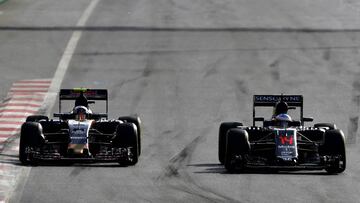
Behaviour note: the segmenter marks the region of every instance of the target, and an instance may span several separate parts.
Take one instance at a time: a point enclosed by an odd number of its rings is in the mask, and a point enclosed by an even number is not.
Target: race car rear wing
[[[71,89],[61,89],[59,95],[59,112],[61,112],[61,101],[64,100],[75,100],[79,97],[81,93],[89,100],[89,103],[94,103],[94,102],[90,100],[101,100],[106,101],[106,114],[108,114],[108,94],[107,89],[96,89],[78,88],[75,88]]]
[[[254,95],[253,100],[253,126],[255,126],[255,122],[258,121],[262,121],[265,119],[256,117],[255,110],[256,107],[274,107],[276,103],[282,100],[283,101],[287,103],[290,108],[299,107],[300,107],[300,120],[303,126],[305,120],[306,121],[312,121],[312,118],[304,118],[303,115],[303,96],[301,95]]]
[[[93,89],[79,88],[75,88],[73,89],[62,89],[60,90],[59,99],[62,100],[74,100],[79,97],[79,96],[81,92],[90,100],[108,100],[108,94],[106,89]]]
[[[281,100],[285,102],[290,106],[298,107],[302,107],[303,105],[303,96],[301,95],[254,95],[254,106],[275,106],[276,103]]]

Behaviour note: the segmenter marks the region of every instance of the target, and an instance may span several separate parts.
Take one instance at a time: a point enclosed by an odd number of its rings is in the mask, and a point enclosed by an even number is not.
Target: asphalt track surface
[[[273,0],[254,3],[250,1],[164,1],[122,1],[108,0],[99,2],[84,27],[97,28],[91,30],[81,29],[82,33],[60,88],[84,87],[109,89],[110,118],[137,113],[143,121],[142,155],[137,165],[132,167],[120,167],[116,164],[23,167],[14,159],[12,164],[21,171],[18,183],[10,198],[10,202],[346,202],[358,202],[360,198],[359,156],[358,119],[360,112],[360,40],[358,8],[355,1],[290,1]],[[316,122],[333,122],[345,132],[348,145],[348,168],[342,175],[328,175],[323,171],[299,172],[228,174],[217,160],[217,134],[220,123],[226,121],[240,121],[250,126],[252,111],[252,94],[304,94],[305,116],[313,116]],[[0,69],[0,97],[4,98],[13,82],[24,79],[52,78],[78,20],[91,1],[86,0],[65,2],[44,0],[30,1],[11,0],[0,6]],[[20,30],[24,27],[37,29]],[[56,106],[50,112],[58,111]]]

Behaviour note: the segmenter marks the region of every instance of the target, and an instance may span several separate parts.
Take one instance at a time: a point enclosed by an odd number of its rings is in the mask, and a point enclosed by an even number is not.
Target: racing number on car
[[[290,137],[287,136],[285,132],[285,135],[279,135],[279,138],[282,145],[289,144],[287,145],[292,145],[293,143],[293,136],[290,135]]]
[[[276,134],[276,139],[275,137],[276,143],[276,156],[284,160],[291,160],[292,158],[296,158],[298,153],[297,152],[296,142],[295,138],[296,134],[296,131],[292,130],[278,130]]]

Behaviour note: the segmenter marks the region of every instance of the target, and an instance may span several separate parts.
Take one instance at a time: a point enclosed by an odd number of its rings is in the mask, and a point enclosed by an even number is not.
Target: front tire
[[[20,138],[19,151],[19,158],[20,162],[24,165],[35,165],[37,161],[33,159],[32,154],[28,152],[38,147],[41,147],[42,144],[44,144],[45,140],[40,123],[34,122],[26,122],[22,125],[21,130]]]
[[[224,164],[225,158],[226,140],[226,135],[229,130],[238,126],[242,126],[242,123],[236,122],[222,122],[219,128],[218,146],[218,158],[220,163],[223,164]]]
[[[130,161],[125,161],[127,162],[120,161],[121,166],[122,165],[135,165],[138,161],[138,156],[139,158],[138,151],[138,139],[135,124],[131,123],[122,123],[124,124],[119,124],[116,131],[116,135],[112,142],[114,147],[123,148],[130,148],[130,151],[132,155]]]
[[[137,116],[125,116],[123,117],[119,117],[118,120],[120,120],[126,123],[132,123],[136,125],[137,129],[138,146],[138,154],[140,157],[141,151],[141,136],[142,130],[141,121],[139,117]]]
[[[241,172],[244,168],[245,161],[245,157],[250,151],[250,145],[249,141],[248,134],[245,130],[239,129],[230,129],[227,134],[226,139],[226,143],[225,160],[224,165],[227,171],[231,173],[235,172],[236,168],[237,169]]]
[[[335,163],[330,164],[325,170],[329,173],[333,174],[334,173],[342,173],[346,168],[346,153],[345,140],[343,132],[340,130],[329,130],[325,132],[323,149],[324,155],[332,157],[338,157],[335,159],[337,159]]]

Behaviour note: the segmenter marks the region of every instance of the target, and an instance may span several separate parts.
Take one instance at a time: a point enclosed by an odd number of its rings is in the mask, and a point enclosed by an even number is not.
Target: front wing
[[[134,156],[131,151],[131,147],[123,148],[112,148],[109,143],[108,146],[104,145],[96,154],[92,154],[88,151],[84,151],[84,153],[80,154],[60,151],[57,147],[53,147],[57,144],[52,143],[48,143],[41,148],[30,148],[25,151],[31,159],[38,162],[45,161],[59,161],[82,162],[113,162],[126,163],[132,161]],[[88,144],[91,146],[91,143]]]
[[[342,160],[337,156],[322,156],[318,158],[320,159],[312,162],[302,163],[297,163],[296,160],[288,161],[279,160],[275,160],[269,163],[270,162],[266,162],[259,160],[255,160],[248,156],[243,157],[239,156],[237,156],[234,160],[236,168],[246,169],[244,168],[253,169],[274,169],[287,171],[288,170],[320,170],[325,169],[336,164],[343,164],[338,160]]]

